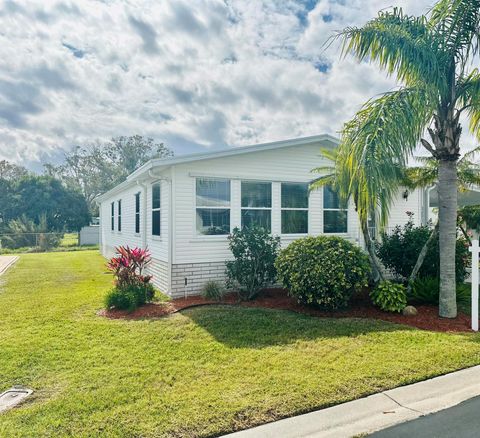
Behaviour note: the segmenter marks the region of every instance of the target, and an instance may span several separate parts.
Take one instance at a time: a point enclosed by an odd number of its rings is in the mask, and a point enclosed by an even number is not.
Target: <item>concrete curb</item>
[[[451,407],[473,397],[480,395],[480,365],[427,380],[386,391],[329,408],[290,418],[285,419],[231,434],[225,436],[233,438],[272,438],[276,437],[289,438],[309,437],[330,438],[352,437],[357,435],[371,433],[410,420]]]
[[[18,256],[0,256],[0,259],[4,258],[7,259],[6,263],[1,263],[0,261],[0,275],[4,274],[19,258]]]

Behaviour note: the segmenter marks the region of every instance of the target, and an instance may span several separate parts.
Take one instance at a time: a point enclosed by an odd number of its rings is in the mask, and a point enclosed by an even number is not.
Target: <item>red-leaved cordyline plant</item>
[[[116,256],[112,257],[107,264],[107,268],[112,271],[115,277],[115,285],[119,288],[127,288],[130,286],[149,283],[152,277],[151,275],[144,275],[143,272],[145,268],[151,261],[151,255],[148,249],[137,248],[131,248],[128,246],[120,246],[115,248]]]

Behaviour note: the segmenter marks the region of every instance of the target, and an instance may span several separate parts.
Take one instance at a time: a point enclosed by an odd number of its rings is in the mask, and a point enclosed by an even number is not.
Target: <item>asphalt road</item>
[[[440,438],[476,438],[480,437],[480,397],[475,397],[448,409],[388,428],[370,435],[371,438],[415,438],[419,437]]]

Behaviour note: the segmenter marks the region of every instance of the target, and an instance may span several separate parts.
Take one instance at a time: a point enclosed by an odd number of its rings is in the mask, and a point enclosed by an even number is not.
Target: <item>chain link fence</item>
[[[0,252],[39,252],[51,250],[57,248],[65,248],[77,246],[79,245],[78,233],[40,232],[42,233],[10,233],[0,234]]]

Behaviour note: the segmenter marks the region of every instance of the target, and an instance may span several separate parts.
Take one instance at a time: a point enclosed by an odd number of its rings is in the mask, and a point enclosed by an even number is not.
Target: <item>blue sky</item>
[[[401,5],[408,13],[418,14],[427,10],[432,2],[423,0],[322,0],[318,1],[270,0],[118,1],[114,0],[70,2],[43,1],[33,2],[7,0],[0,3],[0,157],[38,169],[43,162],[60,160],[64,151],[76,145],[121,135],[142,134],[164,142],[178,154],[228,146],[235,146],[324,133],[335,134],[367,98],[394,87],[395,83],[371,65],[358,63],[350,58],[340,59],[337,45],[324,50],[324,43],[336,31],[348,26],[361,25],[383,8]]]

